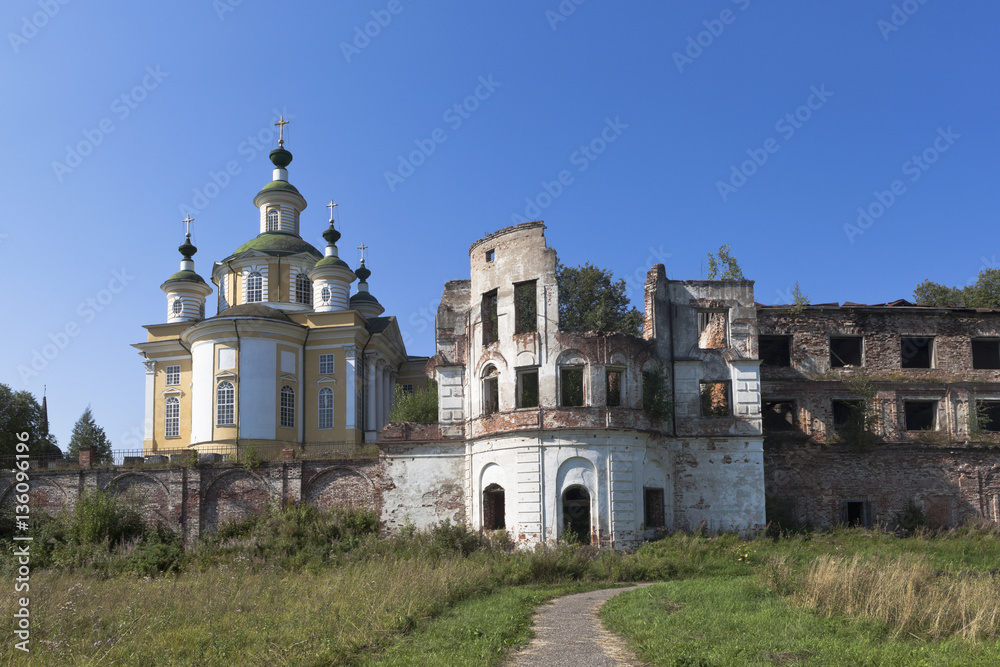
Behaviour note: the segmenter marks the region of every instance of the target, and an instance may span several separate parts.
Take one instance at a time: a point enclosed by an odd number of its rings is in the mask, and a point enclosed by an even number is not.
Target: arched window
[[[183,310],[183,303],[181,298],[179,296],[173,300],[172,305],[172,315],[176,316],[181,314]]]
[[[505,528],[505,493],[504,488],[493,482],[483,492],[483,528],[486,530],[497,530]]]
[[[217,425],[221,426],[232,425],[235,423],[235,413],[234,409],[235,399],[234,385],[228,381],[222,381],[217,388]]]
[[[295,298],[296,302],[307,305],[311,305],[312,301],[312,287],[311,282],[306,274],[301,273],[296,277],[295,290]]]
[[[329,305],[332,299],[332,289],[328,286],[324,286],[321,291],[321,300],[323,305]]]
[[[286,385],[280,389],[280,427],[294,428],[294,403],[295,405],[294,391],[290,386]]]
[[[228,303],[226,295],[226,285],[227,277],[220,278],[218,297],[219,297],[218,306],[218,311],[220,312],[228,308]]]
[[[260,273],[255,270],[248,275],[247,280],[246,292],[247,294],[247,303],[256,303],[262,301],[262,277]]]
[[[266,231],[279,231],[279,215],[277,209],[271,209],[267,211],[266,218]]]
[[[333,390],[329,387],[324,387],[320,389],[318,397],[318,429],[330,429],[334,427],[334,397]]]
[[[499,411],[499,388],[498,384],[499,372],[495,366],[489,364],[483,370],[482,388],[483,402],[483,415],[493,414]]]
[[[166,399],[165,410],[165,438],[175,438],[179,437],[179,399],[176,397],[170,397]]]

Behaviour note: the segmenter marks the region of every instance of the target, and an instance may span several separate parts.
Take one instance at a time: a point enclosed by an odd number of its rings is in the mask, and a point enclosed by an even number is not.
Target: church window
[[[701,409],[702,416],[707,417],[720,417],[729,416],[732,414],[730,406],[730,382],[725,381],[721,382],[700,382]]]
[[[166,368],[166,385],[171,386],[180,384],[180,365],[168,365]]]
[[[181,298],[175,298],[172,303],[172,314],[176,316],[181,314],[183,309],[183,303]]]
[[[222,381],[217,388],[217,425],[221,426],[232,425],[235,423],[235,396],[234,385],[228,381]]]
[[[517,376],[518,385],[517,408],[533,408],[538,407],[539,403],[538,378],[538,372],[537,368],[531,368],[518,371]]]
[[[266,230],[270,232],[271,231],[279,231],[279,215],[277,209],[269,209],[266,214],[267,226]]]
[[[250,273],[247,279],[247,303],[256,303],[262,301],[262,277],[260,273],[256,271]]]
[[[576,407],[584,405],[584,391],[583,387],[584,377],[584,366],[565,366],[560,368],[560,405],[566,407]]]
[[[305,274],[300,273],[296,278],[295,289],[295,301],[301,304],[311,305],[312,299],[312,289],[311,282]]]
[[[622,381],[624,369],[620,368],[606,368],[606,405],[609,407],[617,407],[622,405]]]
[[[537,299],[536,280],[514,284],[515,312],[515,334],[534,332],[537,328]]]
[[[321,300],[324,305],[330,305],[332,298],[332,289],[328,286],[324,286],[321,291]]]
[[[644,518],[645,528],[650,529],[661,528],[665,527],[665,513],[664,490],[661,488],[644,488]]]
[[[165,412],[165,438],[175,438],[179,437],[179,399],[175,397],[170,397],[166,399]]]
[[[286,385],[280,389],[280,427],[294,428],[294,391],[290,386]]]
[[[331,429],[334,425],[334,397],[333,390],[329,387],[324,387],[320,389],[318,399],[318,429]]]
[[[319,354],[319,373],[325,375],[331,375],[335,373],[335,354]]]
[[[493,290],[482,295],[481,315],[482,319],[483,343],[484,346],[497,341],[498,339],[498,295],[497,290]]]
[[[484,369],[482,382],[483,394],[483,415],[493,414],[499,411],[499,400],[498,383],[499,373],[495,366],[489,365]]]

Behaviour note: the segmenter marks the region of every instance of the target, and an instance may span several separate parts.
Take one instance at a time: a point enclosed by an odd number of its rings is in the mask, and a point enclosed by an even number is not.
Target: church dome
[[[255,238],[243,244],[227,259],[231,259],[245,252],[252,250],[275,256],[283,256],[302,253],[307,253],[319,258],[323,256],[316,248],[296,234],[285,232],[273,231],[262,233]]]
[[[222,319],[240,317],[246,317],[262,319],[268,319],[292,323],[294,322],[285,314],[281,311],[259,303],[251,303],[231,307],[208,319]]]

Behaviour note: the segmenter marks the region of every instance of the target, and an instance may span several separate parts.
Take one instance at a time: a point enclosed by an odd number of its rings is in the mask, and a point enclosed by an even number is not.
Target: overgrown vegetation
[[[410,393],[404,391],[402,386],[397,384],[395,388],[394,402],[389,415],[389,422],[401,422],[434,423],[438,421],[438,388],[436,382],[429,380],[427,386],[421,389],[416,389]]]
[[[845,378],[844,382],[855,401],[846,407],[849,413],[847,423],[838,427],[837,432],[838,440],[862,449],[878,443],[881,439],[876,430],[879,422],[879,411],[877,399],[877,388],[874,382],[866,375],[862,373],[859,377]]]
[[[532,607],[555,595],[631,581],[666,582],[617,597],[602,612],[611,627],[631,640],[653,664],[781,664],[805,659],[811,664],[995,664],[1000,657],[1000,576],[1000,536],[993,527],[969,527],[945,532],[929,532],[912,513],[908,534],[843,528],[824,532],[776,532],[752,541],[733,535],[674,534],[627,554],[559,543],[517,551],[501,532],[483,535],[449,521],[424,531],[409,524],[391,536],[380,535],[379,519],[371,511],[293,506],[221,525],[214,534],[186,550],[170,532],[138,522],[135,498],[85,494],[76,513],[38,521],[32,529],[32,664],[172,665],[289,664],[496,665],[504,660],[508,649],[527,640]],[[10,585],[0,596],[0,631],[11,634],[16,594]],[[3,569],[9,580],[15,569],[11,526],[3,524]],[[0,662],[9,662],[14,650],[9,642],[0,649]]]
[[[721,245],[718,254],[708,253],[708,269],[707,280],[746,280],[737,259],[731,255],[731,250],[729,244]]]
[[[928,280],[923,281],[915,287],[913,295],[916,303],[931,306],[960,306],[970,308],[1000,308],[1000,269],[994,268],[984,268],[979,273],[975,283],[961,287],[951,287]]]
[[[672,415],[673,406],[667,372],[660,368],[646,371],[642,375],[642,398],[644,411],[654,419],[668,421]]]
[[[564,331],[585,331],[618,332],[638,336],[642,335],[643,314],[630,305],[626,290],[626,282],[622,279],[615,281],[611,271],[596,267],[588,262],[581,266],[573,267],[557,264],[556,275],[559,293],[559,328]]]

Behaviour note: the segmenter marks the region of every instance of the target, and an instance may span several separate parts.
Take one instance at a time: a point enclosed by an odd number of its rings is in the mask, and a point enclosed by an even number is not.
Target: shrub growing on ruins
[[[709,269],[707,277],[708,280],[745,280],[742,270],[739,265],[737,259],[730,254],[730,246],[726,244],[719,247],[718,254],[708,253],[708,265]]]
[[[411,393],[406,393],[400,385],[396,385],[394,403],[389,415],[389,422],[396,422],[436,423],[438,419],[438,395],[437,384],[433,381],[428,381],[427,388],[415,390]]]
[[[642,313],[630,305],[626,292],[626,282],[621,279],[614,282],[612,272],[587,263],[577,267],[569,267],[562,264],[557,264],[556,275],[559,293],[559,329],[565,331],[589,331],[618,332],[636,336],[641,335],[643,319]]]
[[[952,306],[960,306],[970,308],[1000,308],[1000,268],[984,268],[979,273],[975,283],[961,287],[951,287],[928,280],[923,281],[915,287],[913,294],[916,303],[923,305],[943,307]]]

